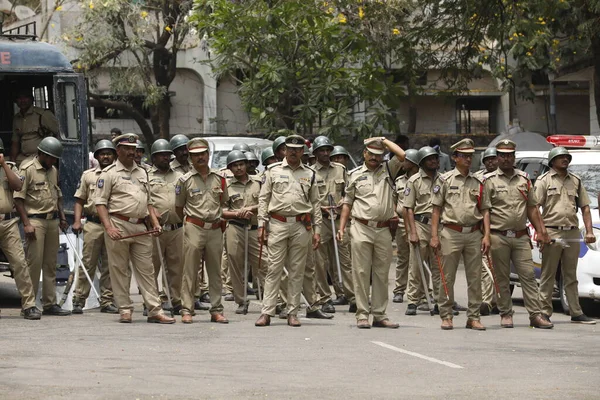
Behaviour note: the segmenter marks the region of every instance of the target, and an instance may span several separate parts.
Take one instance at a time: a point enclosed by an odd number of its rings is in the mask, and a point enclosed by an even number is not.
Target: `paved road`
[[[237,398],[288,399],[421,398],[598,399],[600,376],[600,325],[590,326],[576,325],[558,311],[553,317],[556,327],[550,331],[529,329],[526,312],[518,300],[522,293],[517,288],[513,296],[517,302],[514,329],[500,329],[498,315],[481,318],[489,331],[477,332],[464,329],[465,314],[455,317],[455,331],[440,331],[440,319],[424,312],[415,317],[404,317],[406,305],[389,303],[389,316],[402,325],[399,330],[356,330],[354,317],[341,306],[332,321],[302,319],[302,328],[289,328],[283,320],[275,319],[271,327],[257,328],[253,325],[260,312],[258,303],[252,303],[248,316],[235,316],[233,303],[226,302],[226,315],[232,320],[229,325],[210,324],[207,312],[200,312],[192,325],[177,324],[169,326],[147,324],[139,306],[132,325],[117,324],[117,317],[92,310],[80,316],[62,317],[43,317],[41,321],[25,321],[20,317],[14,286],[2,279],[0,286],[2,313],[0,321],[0,399],[218,399]],[[458,301],[466,303],[464,273],[459,271]],[[133,297],[138,304],[142,299],[137,295]]]

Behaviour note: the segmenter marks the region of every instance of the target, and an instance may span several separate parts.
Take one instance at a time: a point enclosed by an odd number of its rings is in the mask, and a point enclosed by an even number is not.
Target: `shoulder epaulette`
[[[519,175],[528,179],[530,179],[529,174],[519,169],[515,169],[516,173]]]
[[[116,163],[114,163],[106,167],[102,170],[102,172],[106,172],[115,167],[116,167]]]
[[[346,166],[340,163],[334,162],[330,162],[331,165],[343,168],[345,170],[347,169]]]
[[[539,180],[539,179],[543,178],[548,175],[550,171],[546,171],[546,172],[539,176],[538,177],[537,179]],[[576,176],[572,174],[570,174],[573,176]]]
[[[349,171],[348,174],[350,175],[354,173],[360,169],[361,169],[361,166],[359,166]]]
[[[188,171],[179,178],[179,181],[184,182],[185,182],[193,175],[193,171]]]
[[[486,180],[492,177],[497,175],[497,170],[494,171],[485,173],[484,174],[483,176]]]
[[[15,163],[11,161],[6,161],[6,163],[10,166],[16,166],[16,163]]]
[[[267,170],[269,170],[274,167],[277,166],[279,166],[283,163],[281,162],[278,162],[271,164],[267,166]]]
[[[33,165],[35,159],[32,159],[23,164],[21,164],[20,168],[23,169],[25,169],[31,166],[32,165]]]
[[[418,173],[416,173],[412,175],[407,181],[408,182],[414,183],[416,180],[420,178],[420,174]]]

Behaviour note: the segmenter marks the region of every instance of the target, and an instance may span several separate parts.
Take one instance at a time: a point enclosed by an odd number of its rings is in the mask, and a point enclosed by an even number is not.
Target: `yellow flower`
[[[89,8],[92,9],[94,8],[94,4],[93,1],[90,1],[89,4]]]
[[[79,42],[83,40],[83,37],[79,36],[74,39],[77,39],[75,40]]]
[[[358,14],[359,18],[362,18],[360,19],[364,18],[364,11],[362,7],[359,7]]]
[[[547,22],[543,21],[539,23],[542,25],[545,25],[546,23]]]
[[[141,17],[145,19],[148,15],[148,13],[146,11],[142,11],[140,14]]]
[[[329,14],[332,14],[334,11],[335,10],[331,7],[330,6],[327,10],[328,15]]]
[[[54,9],[57,11],[61,11],[62,10],[62,6],[59,6]]]
[[[392,31],[393,36],[394,35],[396,35],[400,34],[400,30],[396,28],[395,27]]]
[[[339,23],[345,24],[347,21],[347,19],[345,15],[344,14],[340,14],[339,13],[338,18]]]
[[[481,62],[479,62],[478,65],[481,66],[484,64]]]
[[[560,58],[556,58],[555,60],[556,62],[560,62]]]
[[[526,55],[528,56],[532,56],[532,53],[531,52],[527,52]]]
[[[172,30],[173,29],[169,26],[166,26],[164,29],[166,30],[164,31],[171,32]]]
[[[63,34],[63,40],[68,41],[70,40],[69,36],[65,34],[64,36]]]
[[[512,79],[512,74],[510,74],[506,76],[510,79],[511,77]]]

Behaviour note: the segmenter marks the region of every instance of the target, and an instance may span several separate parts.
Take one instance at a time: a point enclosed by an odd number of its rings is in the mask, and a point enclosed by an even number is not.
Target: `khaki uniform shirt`
[[[253,176],[249,175],[248,182],[243,183],[234,177],[227,181],[227,186],[229,197],[226,207],[227,209],[232,211],[239,210],[246,207],[250,207],[258,205],[259,196],[261,188],[261,183]],[[250,219],[250,225],[257,225],[257,217],[255,212],[255,216]]]
[[[13,193],[10,187],[4,168],[0,167],[0,182],[2,186],[0,189],[0,214],[4,214],[12,212],[14,209],[13,197]],[[11,162],[7,162],[10,168],[14,172],[18,175],[18,171],[15,164]]]
[[[179,163],[175,158],[170,164],[171,169],[182,174],[184,174],[190,171],[192,166],[188,163],[187,165],[183,165]]]
[[[176,212],[175,205],[176,196],[175,195],[175,186],[183,174],[175,171],[170,168],[165,174],[154,166],[149,169],[148,175],[150,192],[153,206],[160,215],[159,221],[161,225],[168,224],[177,224],[182,222]]]
[[[441,222],[444,224],[452,224],[459,225],[464,227],[473,226],[482,221],[483,217],[479,209],[481,201],[484,180],[471,173],[464,177],[457,168],[440,176],[439,180],[433,188],[432,204],[441,208]]]
[[[145,218],[148,214],[148,205],[151,204],[150,192],[148,182],[148,175],[146,171],[138,165],[134,163],[133,168],[129,171],[118,159],[115,163],[105,168],[102,172],[97,182],[97,187],[95,205],[105,205],[110,213],[118,214],[130,218]]]
[[[176,207],[182,207],[184,215],[200,219],[206,222],[216,222],[222,217],[222,206],[226,204],[229,200],[229,196],[226,184],[223,183],[224,179],[215,171],[211,169],[205,181],[194,167],[189,172],[182,176],[177,183],[175,189],[176,198],[175,203]]]
[[[546,226],[557,226],[562,227],[575,226],[579,226],[579,222],[577,216],[577,209],[581,207],[589,206],[590,202],[587,192],[582,183],[579,177],[571,173],[567,173],[566,178],[561,178],[556,170],[550,170],[537,179],[535,185],[535,195],[538,205],[542,207],[542,218]]]
[[[372,221],[376,221],[381,222],[391,220],[395,215],[395,195],[392,177],[396,175],[402,166],[402,163],[394,156],[390,161],[384,162],[374,171],[370,171],[365,164],[355,169],[350,173],[346,190],[346,194],[343,202],[352,206],[351,217]]]
[[[227,179],[232,179],[234,176],[232,172],[227,168],[225,167],[218,170],[219,175]]]
[[[282,162],[274,163],[269,166],[265,176],[265,181],[261,189],[259,200],[259,210],[258,217],[260,222],[268,222],[270,213],[275,213],[287,217],[308,213],[313,215],[314,234],[320,234],[322,219],[322,214],[319,206],[320,202],[317,185],[315,184],[316,172],[302,163],[295,169],[290,168],[286,158]]]
[[[537,204],[531,182],[526,173],[515,168],[513,175],[509,177],[499,169],[485,175],[484,194],[481,209],[490,209],[490,221],[492,230],[522,230],[526,228],[527,216],[527,207],[536,205]]]
[[[41,108],[32,106],[26,111],[24,115],[19,112],[14,115],[13,120],[13,128],[12,141],[20,142],[20,152],[26,155],[37,154],[37,147],[44,137],[40,130],[40,119],[42,126],[57,135],[59,129],[58,122],[52,112]]]
[[[74,197],[83,201],[84,201],[83,211],[86,216],[97,216],[97,210],[95,206],[95,194],[97,185],[97,181],[102,172],[102,168],[99,167],[87,170],[83,173],[78,187]]]
[[[329,206],[328,195],[331,194],[335,205],[338,205],[343,199],[347,178],[346,169],[340,164],[332,162],[327,166],[322,165],[317,161],[312,168],[316,171],[316,184],[318,188],[318,192],[320,197],[320,206]]]
[[[431,214],[433,207],[431,202],[432,200],[433,189],[435,185],[439,185],[439,179],[440,175],[436,173],[436,174],[432,180],[423,169],[418,169],[420,170],[408,179],[404,193],[404,207],[413,210],[414,214]]]
[[[397,203],[396,211],[399,217],[399,228],[404,229],[405,227],[403,216],[404,200],[404,194],[408,180],[409,178],[407,174],[403,174],[396,179],[395,183],[396,187]]]
[[[26,213],[29,215],[34,214],[40,214],[53,212],[58,210],[58,198],[62,198],[62,193],[58,185],[57,170],[54,166],[48,170],[43,167],[37,157],[21,165],[19,173],[23,182],[22,190],[14,192],[13,197],[23,199]]]

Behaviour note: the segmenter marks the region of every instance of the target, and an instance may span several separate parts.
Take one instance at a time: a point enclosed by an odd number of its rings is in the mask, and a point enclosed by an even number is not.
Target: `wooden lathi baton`
[[[151,230],[150,230],[134,234],[126,236],[121,237],[114,240],[122,240],[135,237],[151,234],[157,233],[161,231],[158,229],[153,229]]]

